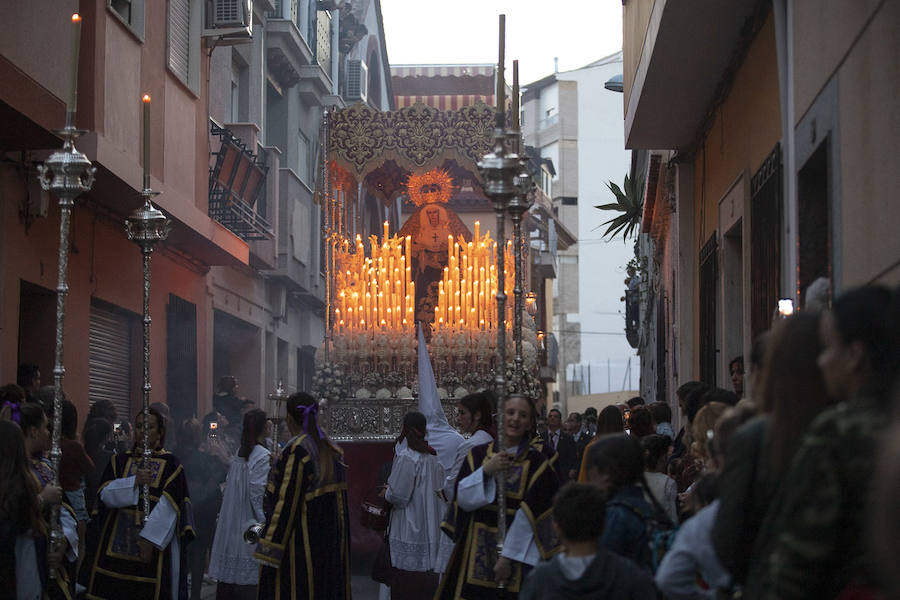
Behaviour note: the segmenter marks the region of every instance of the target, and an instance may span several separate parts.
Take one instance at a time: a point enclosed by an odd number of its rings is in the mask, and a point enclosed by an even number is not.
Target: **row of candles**
[[[334,321],[338,331],[414,331],[415,315],[415,284],[413,280],[410,260],[411,252],[411,237],[389,236],[389,225],[385,221],[383,236],[380,245],[375,235],[370,236],[371,257],[366,257],[362,237],[357,234],[352,253],[349,240],[344,239],[335,250],[337,302],[334,311]]]
[[[369,238],[371,256],[367,258],[362,237],[358,234],[353,247],[346,238],[335,246],[336,298],[334,310],[335,327],[339,333],[358,331],[394,331],[415,332],[416,289],[412,274],[412,237],[389,236],[389,224],[385,221],[381,242],[374,235]],[[481,235],[480,223],[476,221],[473,240],[448,236],[447,262],[438,285],[438,301],[435,307],[434,326],[437,330],[466,331],[491,330],[497,323],[495,299],[498,285],[495,262],[497,243],[488,233]],[[509,240],[504,249],[508,265],[512,263],[513,243]],[[514,278],[509,277],[505,285],[507,295],[512,295]],[[512,322],[512,307],[508,305],[507,324]]]
[[[489,232],[481,236],[480,223],[476,220],[473,240],[467,242],[463,237],[456,241],[452,235],[448,235],[447,265],[443,270],[443,276],[438,288],[438,302],[434,309],[435,313],[434,323],[437,330],[445,328],[456,331],[484,331],[493,329],[497,323],[496,297],[498,284],[495,261],[497,242],[491,238]],[[504,250],[506,261],[510,264],[513,251],[511,241],[507,241]],[[504,292],[510,296],[513,291],[513,278],[507,278]],[[511,322],[511,307],[507,306],[507,323]]]

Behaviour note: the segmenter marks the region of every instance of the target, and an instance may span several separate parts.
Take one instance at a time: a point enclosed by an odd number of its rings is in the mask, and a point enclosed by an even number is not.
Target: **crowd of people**
[[[825,311],[804,311],[780,320],[754,343],[751,356],[730,361],[731,390],[690,381],[677,388],[677,407],[636,397],[627,403],[567,415],[554,408],[542,417],[533,398],[514,394],[498,401],[488,390],[458,400],[456,431],[450,430],[443,414],[406,414],[382,493],[388,515],[378,579],[385,599],[536,599],[897,598],[900,591],[894,556],[900,547],[900,520],[895,509],[900,498],[900,387],[900,292],[869,285],[844,292]],[[62,399],[59,476],[55,477],[49,460],[55,389],[41,385],[38,369],[23,364],[17,383],[0,390],[0,598],[199,598],[203,581],[215,582],[217,599],[287,598],[350,599],[350,523],[359,513],[347,503],[347,484],[353,467],[319,426],[317,399],[300,391],[287,400],[284,434],[274,432],[266,414],[238,395],[234,377],[220,380],[211,413],[173,425],[164,403],[138,413],[130,428],[109,401],[93,402],[79,435],[76,405]],[[498,436],[496,411],[502,411],[502,436]],[[505,538],[499,539],[499,519],[505,520]],[[502,515],[498,487],[505,491]]]

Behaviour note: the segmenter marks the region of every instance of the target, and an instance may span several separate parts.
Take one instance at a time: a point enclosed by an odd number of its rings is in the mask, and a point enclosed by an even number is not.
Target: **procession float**
[[[481,101],[448,111],[421,103],[381,113],[362,103],[324,114],[320,142],[323,149],[316,200],[321,205],[323,250],[326,267],[326,335],[317,353],[312,392],[319,398],[322,427],[342,445],[349,468],[349,506],[357,506],[377,485],[377,474],[392,462],[393,443],[407,411],[417,408],[419,383],[436,386],[447,421],[454,425],[457,400],[470,392],[491,388],[499,399],[516,392],[538,397],[538,357],[541,341],[533,320],[535,296],[525,291],[527,245],[521,223],[533,202],[534,184],[520,149],[517,67],[515,60],[511,103],[507,102],[503,68],[503,16],[494,108]],[[351,518],[351,544],[355,552],[375,551],[382,540]],[[417,327],[421,327],[436,381],[420,382],[417,364]],[[362,195],[373,196],[385,205],[375,213],[393,218],[374,228],[370,214],[363,214]],[[503,438],[502,412],[498,412],[498,438]],[[503,511],[506,495],[500,491],[497,502]],[[507,234],[507,215],[512,225]]]

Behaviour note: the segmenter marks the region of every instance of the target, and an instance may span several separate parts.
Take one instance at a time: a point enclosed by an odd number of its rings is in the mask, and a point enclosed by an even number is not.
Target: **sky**
[[[620,50],[622,45],[622,5],[620,0],[573,0],[569,2],[555,2],[551,0],[456,0],[449,2],[434,0],[380,0],[390,64],[474,63],[496,63],[498,59],[498,14],[506,14],[506,81],[512,81],[512,59],[519,60],[520,82],[523,86],[552,73],[554,68],[554,57],[559,57],[559,71],[574,69]]]

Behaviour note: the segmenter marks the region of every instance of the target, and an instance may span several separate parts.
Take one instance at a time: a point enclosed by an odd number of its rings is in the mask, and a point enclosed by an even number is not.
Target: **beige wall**
[[[841,256],[844,288],[877,280],[895,285],[900,279],[900,174],[897,161],[900,151],[900,111],[897,95],[900,83],[900,2],[883,2],[881,8],[850,49],[837,71],[839,95],[841,218]],[[841,22],[833,23],[835,30],[840,29]]]
[[[623,3],[623,50],[624,70],[623,74],[624,88],[624,99],[623,108],[628,106],[636,72],[639,64],[644,43],[650,21],[650,17],[656,0],[633,0]]]
[[[781,130],[777,59],[773,16],[771,12],[764,25],[751,45],[743,63],[737,73],[727,98],[713,113],[712,124],[696,154],[693,164],[693,240],[678,240],[682,251],[689,254],[688,263],[696,274],[698,268],[697,257],[701,248],[719,225],[719,202],[742,173],[754,174],[781,138]],[[699,302],[693,302],[693,348],[699,348]],[[699,373],[699,353],[695,351],[693,358],[693,374]],[[699,276],[694,276],[694,298],[699,298]]]
[[[896,9],[896,3],[873,0],[794,0],[792,4],[793,14],[795,109],[795,118],[798,123],[813,101],[834,72],[842,64],[853,47],[854,42],[879,4],[883,6],[881,13],[891,12],[891,5]],[[880,14],[877,18],[892,24],[895,31],[900,25],[895,13],[892,22],[886,14]],[[896,69],[898,53],[881,56],[888,62],[875,61],[869,64],[891,64],[887,57],[894,56],[893,64]]]
[[[753,174],[781,139],[781,131],[774,21],[771,13],[764,26],[752,44],[743,63],[736,75],[728,97],[714,112],[711,126],[694,159],[695,237],[692,251],[696,254],[718,225],[718,203],[740,174],[746,170]]]

